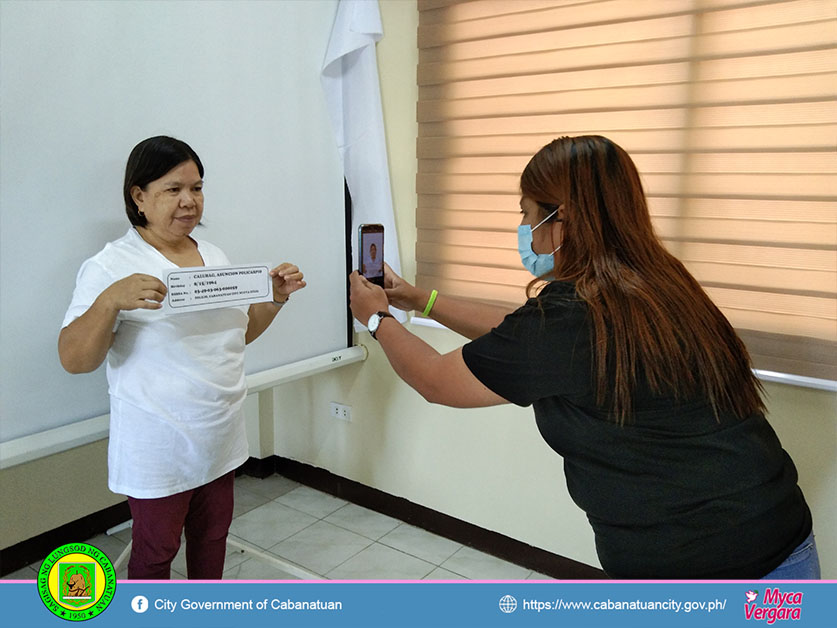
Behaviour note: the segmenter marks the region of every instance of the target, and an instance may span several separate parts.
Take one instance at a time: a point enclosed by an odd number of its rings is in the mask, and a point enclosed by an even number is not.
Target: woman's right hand
[[[429,296],[428,292],[412,285],[395,273],[388,264],[384,263],[384,288],[390,304],[395,307],[404,311],[419,310],[423,310]]]
[[[58,353],[62,365],[69,373],[86,373],[95,370],[104,360],[115,338],[114,325],[120,310],[151,309],[159,309],[167,291],[166,286],[156,277],[144,274],[135,274],[116,281],[104,290],[87,311],[61,330],[58,341]]]
[[[117,311],[124,310],[147,309],[158,309],[162,307],[161,303],[167,292],[166,285],[156,277],[146,274],[136,273],[115,282],[101,293],[99,299],[109,307]]]

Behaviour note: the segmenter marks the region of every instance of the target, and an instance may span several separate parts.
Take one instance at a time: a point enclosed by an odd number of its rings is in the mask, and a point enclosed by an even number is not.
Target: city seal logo
[[[72,563],[65,562],[57,564],[59,568],[60,598],[61,602],[77,608],[87,605],[93,599],[92,594],[95,589],[95,562],[79,563]]]
[[[70,543],[57,548],[43,562],[39,570],[37,583],[40,596],[47,609],[60,618],[70,621],[83,621],[97,616],[106,609],[114,597],[116,585],[116,575],[112,564],[106,555],[96,547],[83,543]]]

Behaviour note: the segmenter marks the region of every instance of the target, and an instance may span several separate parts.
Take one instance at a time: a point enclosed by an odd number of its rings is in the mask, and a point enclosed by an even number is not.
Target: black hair
[[[179,165],[187,161],[193,161],[197,166],[200,176],[204,177],[204,168],[197,154],[189,145],[182,141],[168,136],[155,136],[142,141],[134,147],[129,156],[126,167],[123,191],[127,215],[132,225],[144,228],[147,224],[146,216],[140,214],[131,194],[132,187],[137,186],[144,190],[149,183],[158,179]]]

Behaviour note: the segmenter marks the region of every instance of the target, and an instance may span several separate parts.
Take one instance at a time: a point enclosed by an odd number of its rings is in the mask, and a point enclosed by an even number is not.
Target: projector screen
[[[147,137],[166,134],[185,140],[199,155],[205,168],[203,224],[192,235],[218,245],[234,264],[294,262],[303,270],[308,286],[294,296],[264,335],[247,347],[246,368],[249,374],[347,347],[346,246],[343,175],[320,84],[320,73],[338,0],[308,0],[304,2],[5,2],[0,5],[0,332],[1,355],[0,443],[108,413],[109,406],[104,366],[90,374],[70,375],[60,367],[56,341],[81,263],[129,229],[121,191],[126,160],[133,146]]]

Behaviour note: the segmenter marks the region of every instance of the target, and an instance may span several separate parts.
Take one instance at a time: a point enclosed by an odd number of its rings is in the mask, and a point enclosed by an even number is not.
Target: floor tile
[[[235,486],[265,496],[272,500],[299,487],[301,485],[278,474],[274,474],[265,478],[257,478],[249,476],[240,476],[235,479]]]
[[[323,576],[287,558],[280,556],[266,549],[263,549],[245,540],[230,534],[228,537],[228,546],[241,549],[247,559],[253,558],[265,562],[297,579],[306,580],[323,580]]]
[[[374,543],[327,574],[328,578],[334,580],[420,580],[434,570],[435,566],[430,563],[378,543]]]
[[[463,546],[459,543],[434,534],[425,530],[408,524],[403,523],[379,540],[379,542],[437,565],[440,565],[449,558]]]
[[[527,578],[531,570],[484,553],[469,547],[463,547],[441,564],[443,568],[473,580],[522,580]]]
[[[126,544],[132,540],[132,529],[130,526],[112,534],[110,536],[121,541]]]
[[[236,478],[234,519],[230,531],[231,538],[249,547],[244,550],[234,545],[228,545],[225,561],[224,579],[278,580],[327,578],[350,580],[457,580],[462,579],[493,580],[552,579],[547,576],[513,564],[395,519],[292,481],[277,474],[264,479],[241,476]],[[131,530],[129,526],[110,535],[102,533],[86,541],[105,552],[114,564],[131,539]],[[172,579],[186,579],[185,542],[172,563]],[[35,580],[41,560],[2,578]],[[117,570],[117,580],[127,580],[127,557]]]
[[[349,503],[326,517],[325,521],[359,534],[373,540],[379,539],[399,526],[401,521],[358,505]]]
[[[246,560],[235,566],[229,568],[224,571],[223,579],[228,580],[297,580],[299,579],[267,561],[253,557]]]
[[[282,504],[306,513],[319,519],[326,517],[347,504],[345,500],[340,499],[328,494],[306,486],[301,486],[275,499],[275,501]]]
[[[237,517],[259,506],[263,505],[272,499],[262,494],[251,491],[236,483],[235,487],[234,506],[233,517]]]
[[[454,573],[440,567],[438,567],[429,574],[422,579],[427,580],[468,580],[464,576]]]
[[[278,544],[270,548],[270,552],[300,565],[320,575],[324,575],[370,545],[372,540],[324,521],[319,521]]]
[[[231,533],[264,549],[268,548],[289,537],[317,521],[315,517],[276,502],[272,501],[266,504],[248,512],[233,520],[230,530]]]

